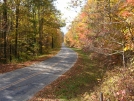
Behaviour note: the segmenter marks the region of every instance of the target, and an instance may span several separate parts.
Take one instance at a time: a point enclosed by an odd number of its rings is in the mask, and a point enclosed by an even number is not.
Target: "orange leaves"
[[[77,27],[78,25],[77,30],[79,32],[84,33],[86,26],[86,24],[84,23],[78,23]]]
[[[86,37],[84,34],[80,33],[79,36],[81,39],[85,39]]]
[[[107,55],[121,53],[124,51],[124,48],[127,48],[127,50],[130,50],[130,48],[128,48],[128,46],[132,48],[132,46],[134,46],[132,41],[130,40],[133,38],[134,34],[134,30],[133,26],[134,22],[134,10],[133,5],[129,5],[132,4],[133,4],[134,0],[129,0],[121,2],[118,1],[120,0],[110,0],[110,2],[103,0],[100,1],[102,2],[97,2],[93,0],[89,0],[79,16],[78,16],[74,22],[76,21],[77,22],[72,24],[71,32],[69,33],[73,34],[69,36],[72,40],[73,44],[81,46],[81,48],[87,48],[90,52],[90,48],[91,44],[94,48],[95,46],[94,50],[98,48],[99,49],[103,50],[102,54],[103,53]],[[128,34],[129,36],[129,38],[125,38]],[[77,37],[77,38],[75,37],[76,35]],[[124,46],[122,45],[125,44]]]
[[[84,13],[83,11],[80,15],[80,19],[82,19],[88,16],[87,15],[85,12]]]
[[[128,4],[133,4],[134,6],[134,0],[126,0]]]
[[[132,15],[133,14],[128,11],[123,11],[122,14],[123,17],[127,17]]]
[[[121,5],[122,12],[121,10],[121,14],[124,18],[125,17],[133,16],[134,15],[133,11],[134,12],[133,8],[134,6],[134,0],[126,0],[126,3],[125,1],[122,7]]]

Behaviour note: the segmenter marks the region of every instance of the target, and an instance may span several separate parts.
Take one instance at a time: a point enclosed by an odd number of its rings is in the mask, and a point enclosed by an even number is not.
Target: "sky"
[[[68,30],[67,29],[67,28],[71,23],[73,20],[78,14],[81,10],[81,7],[73,8],[68,5],[73,2],[70,1],[72,0],[56,0],[56,3],[55,4],[57,9],[61,11],[62,15],[62,19],[65,19],[66,25],[65,27],[64,27],[60,29],[65,33],[63,34],[66,34]]]

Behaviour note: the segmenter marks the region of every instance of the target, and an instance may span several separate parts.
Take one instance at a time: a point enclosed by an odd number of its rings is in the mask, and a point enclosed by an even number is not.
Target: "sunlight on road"
[[[0,76],[0,101],[2,98],[2,101],[18,101],[19,98],[19,101],[23,101],[30,98],[37,92],[53,81],[55,80],[64,73],[68,70],[73,66],[77,59],[77,55],[75,52],[68,48],[63,45],[60,52],[54,57],[36,64],[32,65],[28,67],[22,68],[24,69],[19,69],[8,73],[2,74]]]

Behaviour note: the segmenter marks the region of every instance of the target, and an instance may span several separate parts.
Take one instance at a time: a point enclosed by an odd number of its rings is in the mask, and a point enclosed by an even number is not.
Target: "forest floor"
[[[52,57],[56,55],[59,51],[59,49],[55,49],[49,53],[45,54],[46,55],[41,55],[37,57],[34,57],[33,59],[23,62],[18,63],[20,62],[17,62],[5,64],[1,64],[0,62],[0,73],[5,73],[18,69],[26,67],[39,62],[43,61]]]

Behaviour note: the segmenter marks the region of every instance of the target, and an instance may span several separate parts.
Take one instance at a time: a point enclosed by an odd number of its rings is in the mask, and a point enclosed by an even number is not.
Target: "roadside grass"
[[[94,60],[90,59],[89,55],[91,55],[85,53],[80,50],[76,49],[73,49],[78,53],[80,61],[75,65],[77,70],[79,71],[75,72],[77,73],[71,72],[74,73],[70,78],[65,80],[58,85],[55,90],[55,94],[58,98],[63,99],[64,99],[68,100],[79,96],[84,94],[84,93],[88,91],[91,92],[94,88],[96,86],[100,84],[105,72],[104,68],[102,68],[98,67],[98,60]]]
[[[78,59],[75,65],[68,71],[56,80],[44,88],[44,89],[39,92],[31,99],[28,101],[100,101],[100,95],[101,91],[103,93],[104,101],[108,101],[106,100],[110,99],[110,101],[134,101],[134,66],[132,66],[128,68],[122,68],[121,66],[117,66],[107,67],[110,65],[106,62],[105,64],[105,57],[102,56],[98,54],[94,53],[91,52],[87,54],[84,52],[78,49],[72,49],[75,50],[78,54]]]
[[[134,66],[129,68],[122,68],[118,66],[106,67],[110,65],[107,63],[105,63],[105,57],[104,57],[101,55],[94,53],[91,52],[87,54],[84,52],[78,49],[74,49],[78,54],[78,59],[75,65],[68,71],[56,80],[47,86],[42,90],[39,92],[31,99],[28,101],[99,101],[100,93],[101,92],[103,93],[104,101],[107,101],[109,98],[110,100],[111,101],[134,101]]]
[[[95,87],[101,84],[101,82],[106,70],[102,67],[97,64],[99,64],[99,60],[95,59],[91,59],[90,56],[91,53],[86,54],[86,53],[78,49],[72,49],[78,53],[78,59],[75,65],[68,71],[60,77],[55,81],[49,85],[39,92],[30,100],[28,101],[54,101],[56,100],[54,99],[58,99],[57,101],[61,101],[59,99],[61,99],[64,101],[72,100],[73,101],[83,101],[81,100],[80,100],[83,95],[88,92],[89,93],[93,92]]]

